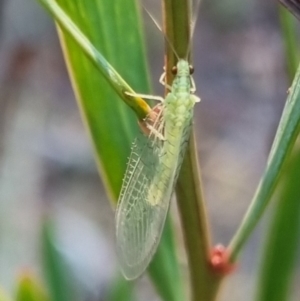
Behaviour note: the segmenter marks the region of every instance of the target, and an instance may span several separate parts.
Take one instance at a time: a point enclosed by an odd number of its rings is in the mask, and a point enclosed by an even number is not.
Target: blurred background
[[[41,222],[46,214],[53,216],[58,230],[58,247],[65,256],[75,276],[85,289],[84,299],[100,300],[108,285],[117,273],[114,243],[114,214],[96,169],[89,138],[83,126],[72,90],[53,22],[38,4],[31,0],[0,0],[0,284],[9,291],[13,290],[18,273],[29,268],[38,275],[42,275],[40,248]],[[289,87],[278,15],[279,4],[274,1],[210,0],[202,3],[193,40],[193,55],[197,93],[203,101],[195,108],[195,124],[202,175],[214,242],[226,245],[235,232],[250,201],[264,168]],[[222,300],[253,300],[254,276],[257,272],[266,216],[248,244],[237,271],[225,283]],[[148,16],[144,15],[149,60],[152,71],[153,94],[161,94],[163,89],[158,82],[163,66],[163,37]],[[137,300],[159,300],[147,278],[143,277],[137,284]],[[143,4],[155,15],[160,8],[158,0],[151,8],[151,0]],[[179,254],[183,268],[187,266],[182,245]],[[173,202],[174,219],[179,230],[175,201]],[[177,239],[181,245],[182,238],[179,233]]]

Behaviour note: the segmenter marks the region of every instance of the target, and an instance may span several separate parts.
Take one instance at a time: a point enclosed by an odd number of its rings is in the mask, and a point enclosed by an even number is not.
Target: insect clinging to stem
[[[132,149],[120,194],[116,214],[116,236],[118,257],[124,277],[130,280],[139,277],[147,268],[158,246],[161,237],[171,198],[189,138],[192,124],[194,105],[201,99],[194,95],[196,88],[192,77],[193,69],[189,64],[186,58],[180,58],[171,46],[178,60],[176,66],[171,70],[175,77],[171,85],[165,84],[165,74],[161,76],[160,81],[169,91],[165,98],[155,96],[139,94],[128,94],[146,99],[154,99],[160,102],[145,119],[143,129],[144,135],[133,143]]]

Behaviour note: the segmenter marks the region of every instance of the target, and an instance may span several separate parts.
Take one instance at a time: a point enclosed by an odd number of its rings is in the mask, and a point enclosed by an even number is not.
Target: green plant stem
[[[299,66],[290,91],[278,128],[269,157],[265,171],[259,184],[250,206],[237,232],[229,245],[230,259],[233,263],[236,260],[238,255],[256,226],[270,201],[272,195],[287,159],[299,133],[300,127],[300,68]]]
[[[81,48],[94,65],[102,74],[108,82],[126,104],[131,107],[136,114],[139,119],[141,120],[145,118],[151,110],[147,103],[140,97],[135,97],[127,95],[126,93],[135,93],[133,90],[119,74],[107,61],[88,39],[80,30],[76,25],[69,17],[54,0],[37,0],[42,4],[66,33],[71,36],[74,40]]]
[[[220,275],[215,275],[209,265],[210,255],[210,241],[207,216],[205,208],[201,182],[195,142],[194,132],[192,132],[188,148],[182,166],[176,188],[177,202],[183,231],[185,246],[188,258],[192,297],[192,300],[204,300],[206,301],[215,300],[221,279]]]
[[[177,60],[176,56],[186,59],[188,55],[190,39],[190,15],[189,0],[163,0],[164,24],[164,28],[167,41],[165,49],[166,81],[170,84],[172,83],[174,76],[171,71],[172,67],[176,65]],[[175,49],[176,53],[173,53]]]
[[[191,136],[189,143],[176,186],[176,192],[177,200],[188,260],[191,285],[191,299],[195,301],[204,300],[206,301],[215,300],[221,278],[213,274],[209,266],[210,250],[210,240],[208,228],[208,221],[203,196],[195,140],[193,130]],[[189,1],[175,0],[164,0],[164,26],[167,39],[166,50],[166,80],[168,84],[172,84],[173,76],[170,69],[176,64],[176,55],[180,58],[187,59],[190,48],[190,14]],[[169,42],[174,47],[170,47]],[[173,48],[177,52],[174,54]]]

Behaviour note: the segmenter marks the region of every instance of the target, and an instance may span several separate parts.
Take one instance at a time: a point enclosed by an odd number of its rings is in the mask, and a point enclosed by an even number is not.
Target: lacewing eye
[[[177,73],[177,67],[175,66],[173,67],[172,67],[171,71],[173,75],[176,75]]]
[[[194,73],[194,68],[191,64],[189,67],[190,76],[191,75]]]

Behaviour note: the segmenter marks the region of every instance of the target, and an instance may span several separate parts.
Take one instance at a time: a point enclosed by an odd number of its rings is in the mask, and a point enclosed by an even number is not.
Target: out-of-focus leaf
[[[43,225],[42,234],[43,262],[44,260],[44,270],[47,282],[49,288],[50,296],[52,301],[74,301],[78,300],[77,295],[77,291],[73,285],[72,286],[72,282],[67,265],[60,254],[57,250],[55,246],[55,233],[53,225],[50,220],[46,220]]]
[[[66,32],[62,28],[60,34],[66,60],[83,119],[90,134],[94,147],[99,169],[107,191],[112,201],[116,204],[132,143],[138,132],[138,127],[136,118],[125,104],[117,100],[118,96],[84,53],[81,48],[73,39],[70,32]],[[60,0],[56,1],[83,33],[118,72],[134,90],[140,93],[149,93],[149,80],[146,65],[145,54],[141,32],[139,9],[135,0],[114,0],[110,1],[102,0],[87,1],[75,0]],[[177,300],[182,293],[182,287],[179,276],[179,269],[174,248],[169,237],[170,231],[163,235],[155,260],[155,265],[161,268],[151,272],[151,278],[164,300]],[[170,259],[167,265],[165,258]],[[160,278],[163,273],[164,279]],[[148,268],[152,270],[152,265]]]
[[[279,12],[281,28],[282,32],[283,42],[287,67],[289,78],[291,83],[293,79],[297,70],[297,66],[299,61],[300,55],[299,57],[297,26],[298,20],[295,19],[284,7],[280,7]]]
[[[124,277],[118,277],[113,281],[108,290],[107,296],[106,296],[105,300],[110,301],[133,301],[134,299],[132,291],[132,285],[129,281],[124,281]]]
[[[12,300],[6,293],[5,291],[0,288],[0,301],[12,301]]]
[[[259,286],[258,301],[280,301],[289,300],[289,291],[294,270],[296,265],[297,255],[299,254],[300,240],[300,191],[299,187],[300,171],[300,151],[294,153],[287,166],[281,186],[281,190],[278,196],[278,202],[270,229],[269,236],[267,240],[266,247],[262,261],[262,270],[258,282]]]
[[[181,276],[177,261],[176,255],[174,251],[175,249],[174,235],[170,217],[168,217],[164,229],[162,236],[162,241],[155,255],[153,260],[148,268],[148,272],[153,279],[155,279],[154,283],[157,289],[160,293],[164,300],[173,300],[180,301],[185,299],[181,281]],[[171,274],[173,276],[170,278]],[[162,267],[163,262],[163,269]]]
[[[279,0],[284,6],[300,20],[300,4],[299,0]]]
[[[50,300],[48,295],[45,290],[45,289],[37,280],[32,274],[30,271],[24,271],[26,272],[22,273],[19,279],[17,289],[16,297],[16,301],[48,301]]]

